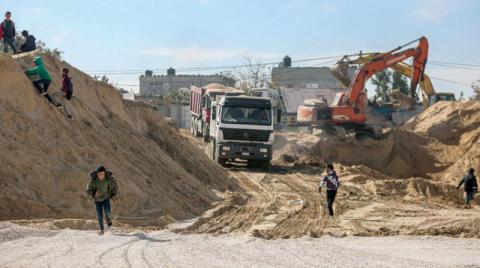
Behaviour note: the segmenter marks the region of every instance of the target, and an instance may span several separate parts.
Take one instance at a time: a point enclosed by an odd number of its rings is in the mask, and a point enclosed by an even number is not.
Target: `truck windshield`
[[[271,110],[266,108],[241,107],[227,106],[222,108],[222,123],[234,124],[265,125],[271,125]]]

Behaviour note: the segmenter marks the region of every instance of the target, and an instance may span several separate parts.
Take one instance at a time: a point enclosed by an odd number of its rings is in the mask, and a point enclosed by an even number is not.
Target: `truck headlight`
[[[268,149],[266,148],[260,148],[260,153],[267,153],[268,151]]]
[[[272,131],[272,133],[270,133],[268,141],[269,143],[273,143],[274,141],[275,135]]]
[[[221,148],[223,149],[221,150],[226,151],[230,151],[230,147],[229,146],[225,146]]]

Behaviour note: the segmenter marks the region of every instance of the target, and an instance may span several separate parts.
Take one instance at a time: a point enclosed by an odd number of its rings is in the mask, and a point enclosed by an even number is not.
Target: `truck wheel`
[[[257,161],[255,160],[247,160],[247,167],[250,168],[257,168]]]
[[[262,171],[266,172],[270,171],[271,167],[271,163],[270,160],[262,160],[264,161],[260,161],[259,166],[260,167]]]

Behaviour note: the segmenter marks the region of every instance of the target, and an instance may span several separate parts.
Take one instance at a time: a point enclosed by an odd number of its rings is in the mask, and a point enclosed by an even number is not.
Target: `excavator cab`
[[[430,96],[429,105],[432,105],[436,103],[436,102],[443,101],[456,101],[455,96],[453,93],[447,92],[443,92],[445,93],[437,93],[434,95]]]

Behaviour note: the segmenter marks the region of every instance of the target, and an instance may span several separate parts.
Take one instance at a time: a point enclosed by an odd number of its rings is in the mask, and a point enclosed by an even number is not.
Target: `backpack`
[[[71,100],[71,99],[73,95],[73,83],[71,81],[71,77],[68,81],[67,91],[66,92],[66,96],[67,100]]]
[[[3,26],[3,21],[0,25],[0,39],[2,39],[4,35]]]

